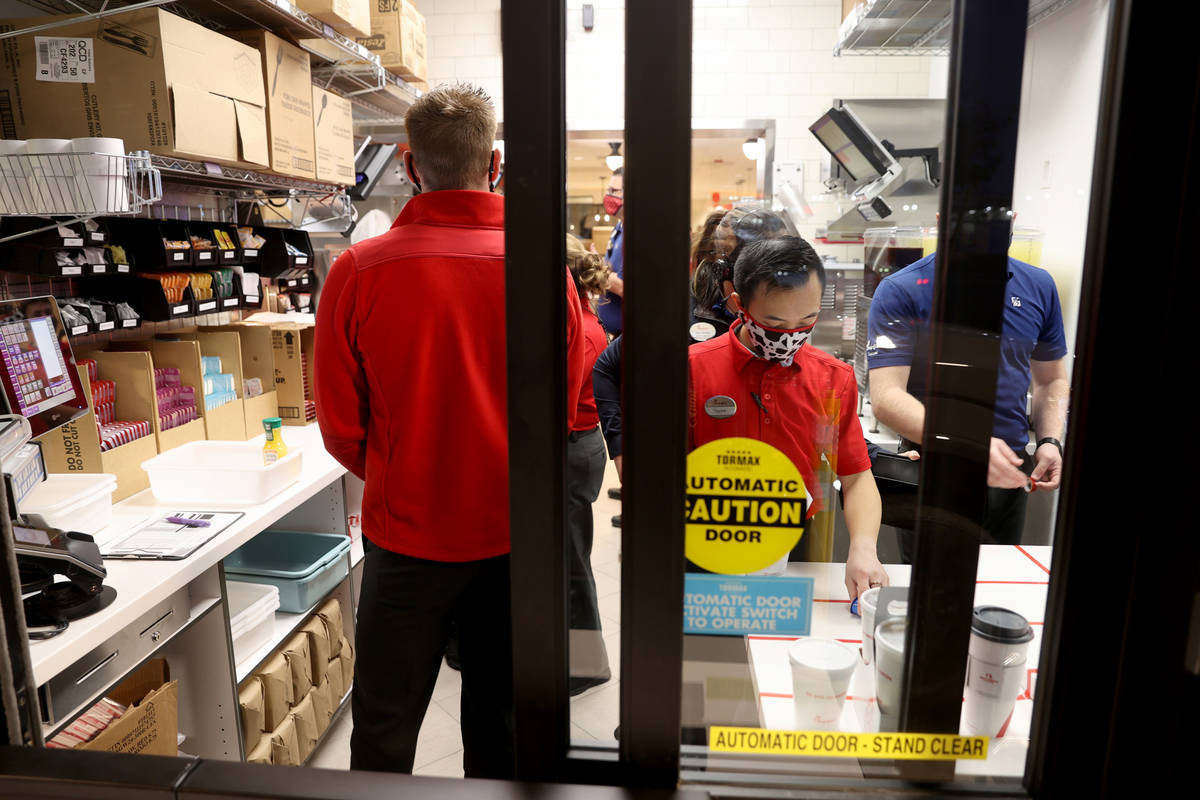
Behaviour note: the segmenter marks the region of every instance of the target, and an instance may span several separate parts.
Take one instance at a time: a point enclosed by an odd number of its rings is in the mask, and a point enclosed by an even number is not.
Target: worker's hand
[[[873,586],[889,586],[889,578],[878,558],[873,545],[856,547],[852,544],[846,563],[845,574],[845,585],[849,596],[852,601],[864,592]]]
[[[1023,460],[1001,439],[992,436],[990,447],[990,453],[987,483],[989,487],[1013,489],[1026,487],[1028,481],[1027,477],[1020,469]]]
[[[919,451],[915,450],[908,450],[900,453],[900,455],[907,458],[912,461],[917,461],[920,459],[920,455]]]
[[[1047,443],[1037,448],[1035,455],[1036,465],[1030,477],[1036,482],[1036,490],[1053,490],[1059,487],[1062,475],[1062,456],[1057,446]]]
[[[618,474],[619,481],[623,482],[623,456],[618,455],[613,458]]]

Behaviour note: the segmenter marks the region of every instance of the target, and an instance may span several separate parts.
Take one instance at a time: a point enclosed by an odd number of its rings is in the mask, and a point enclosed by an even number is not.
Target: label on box
[[[286,282],[286,286],[291,287],[293,287],[297,285],[297,281],[294,279],[288,279]]]
[[[103,274],[107,272],[107,266],[102,264],[98,264],[96,265],[92,265],[92,274]]]
[[[81,247],[85,244],[82,238],[67,238],[63,240],[63,245],[66,247]]]
[[[199,261],[211,260],[212,256],[211,251],[200,251],[197,255]]]
[[[309,259],[307,255],[302,256],[297,256],[295,262],[297,264],[307,264]]]
[[[129,273],[130,269],[129,265],[125,264],[117,265],[117,273]]]
[[[70,335],[80,335],[88,333],[88,327],[86,324],[71,328]]]
[[[60,273],[65,276],[76,275],[82,275],[82,267],[78,266],[63,266]]]
[[[95,83],[94,45],[91,37],[48,37],[34,36],[38,54],[37,81],[54,82]]]
[[[236,256],[236,251],[223,251],[222,257],[226,260],[233,260]]]
[[[227,298],[222,301],[223,307],[227,308],[236,307],[238,303],[237,298]]]
[[[115,328],[115,322],[111,321],[106,321],[98,325],[98,331],[104,331],[111,330]]]
[[[180,305],[174,306],[171,310],[173,314],[180,314],[188,312],[188,307],[185,303],[185,305]]]
[[[243,252],[245,257],[249,258],[258,256],[259,252],[257,249],[245,249]]]
[[[133,319],[126,319],[122,321],[122,328],[131,328],[136,326],[139,320]]]
[[[103,243],[105,240],[105,234],[98,232],[90,232],[89,237],[90,241],[98,243]]]
[[[185,257],[185,253],[180,252],[172,253],[172,260],[177,261],[182,261]]]
[[[198,305],[198,312],[202,312],[216,309],[217,301],[206,301]]]

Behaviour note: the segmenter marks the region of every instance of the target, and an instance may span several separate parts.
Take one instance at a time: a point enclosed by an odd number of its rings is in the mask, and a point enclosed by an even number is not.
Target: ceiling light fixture
[[[759,139],[755,138],[749,138],[742,144],[742,152],[747,159],[754,161],[758,160],[761,154],[761,143]]]
[[[620,152],[621,142],[610,142],[609,144],[611,151],[605,158],[605,163],[611,171],[615,171],[623,166],[624,159]]]

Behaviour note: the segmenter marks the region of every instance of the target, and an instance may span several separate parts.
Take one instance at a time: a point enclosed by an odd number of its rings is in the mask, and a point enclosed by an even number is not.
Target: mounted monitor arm
[[[927,179],[935,188],[940,184],[940,166],[939,147],[898,149],[889,141],[885,139],[880,141],[891,155],[898,160],[902,158],[913,157],[924,159]]]

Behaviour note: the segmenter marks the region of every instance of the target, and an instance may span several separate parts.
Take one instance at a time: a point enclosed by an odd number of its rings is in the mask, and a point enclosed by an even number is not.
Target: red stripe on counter
[[[1015,545],[1016,549],[1028,558],[1048,575],[1050,574],[1050,570],[1035,558],[1027,551],[1019,545]]]
[[[762,697],[784,699],[794,699],[794,695],[790,693],[786,694],[776,693],[770,693],[764,692],[759,694]]]
[[[845,643],[858,644],[862,643],[862,639],[836,639],[836,641]]]

